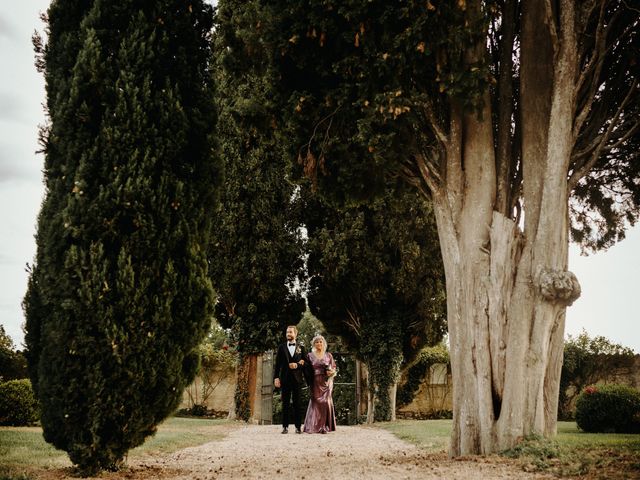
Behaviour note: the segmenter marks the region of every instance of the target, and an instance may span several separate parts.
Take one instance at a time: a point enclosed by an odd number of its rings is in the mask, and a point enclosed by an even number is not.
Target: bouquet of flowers
[[[326,363],[325,365],[324,363],[325,373],[325,380],[327,381],[331,378],[335,376],[337,374],[337,370],[332,369],[332,367],[330,363]]]

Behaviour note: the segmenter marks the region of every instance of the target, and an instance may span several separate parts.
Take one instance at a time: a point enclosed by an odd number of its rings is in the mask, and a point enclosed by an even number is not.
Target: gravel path
[[[132,458],[128,467],[119,472],[102,474],[99,478],[103,480],[127,479],[138,480],[162,479],[181,480],[240,479],[274,479],[309,480],[319,478],[323,480],[338,479],[360,480],[379,479],[465,479],[533,479],[552,478],[526,472],[508,460],[500,457],[473,457],[451,460],[443,453],[427,453],[384,430],[367,426],[338,427],[338,431],[327,434],[294,434],[291,428],[289,435],[281,435],[279,426],[227,425],[221,427],[228,435],[222,440],[184,449],[168,455],[149,455]],[[59,470],[40,477],[45,480],[59,480],[69,478],[66,473]]]
[[[146,469],[153,471],[155,475],[168,468],[177,470],[163,478],[191,480],[200,479],[269,479],[276,478],[301,480],[318,478],[327,479],[468,479],[472,478],[493,479],[538,479],[546,477],[527,473],[501,457],[478,458],[451,460],[443,453],[429,454],[381,429],[363,426],[338,428],[336,432],[324,435],[296,434],[291,431],[287,436],[280,434],[280,426],[242,426],[232,430],[224,440],[182,450],[167,457],[140,458],[140,466],[134,469],[141,473]]]

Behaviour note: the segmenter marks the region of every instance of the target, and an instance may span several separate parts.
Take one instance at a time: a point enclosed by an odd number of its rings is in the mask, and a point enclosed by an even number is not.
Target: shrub
[[[29,380],[25,379],[19,380],[11,380],[6,382],[0,383],[0,425],[23,426],[33,424],[38,421],[38,406]]]
[[[594,385],[586,387],[577,398],[576,405],[576,421],[579,428],[587,432],[639,433],[640,433],[640,392],[626,385]]]
[[[215,298],[209,277],[206,248],[209,244],[218,179],[218,156],[213,154],[215,107],[212,101],[211,57],[212,7],[201,0],[178,6],[175,1],[78,2],[74,0],[55,0],[47,11],[47,44],[36,48],[45,76],[49,124],[42,132],[46,194],[38,219],[37,252],[24,302],[27,355],[32,383],[40,405],[44,440],[65,451],[83,476],[120,468],[129,450],[143,443],[179,405],[185,388],[194,379],[198,364],[197,348],[209,329]]]
[[[194,416],[206,416],[208,412],[207,407],[201,404],[197,404],[192,406],[190,410],[190,414]]]
[[[12,339],[6,332],[3,326],[0,324],[0,382],[15,379],[27,378],[27,373],[26,360],[23,353],[19,351],[16,351]]]
[[[632,370],[635,359],[633,350],[618,344],[613,343],[601,335],[591,338],[584,330],[576,337],[568,336],[565,342],[560,387],[558,418],[564,420],[573,420],[575,401],[579,393],[588,385],[599,382],[610,383],[616,372]]]

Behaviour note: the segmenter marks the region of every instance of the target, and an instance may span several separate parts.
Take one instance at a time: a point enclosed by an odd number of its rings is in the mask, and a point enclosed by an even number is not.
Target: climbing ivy
[[[449,352],[445,344],[442,343],[432,347],[425,347],[419,354],[416,360],[406,371],[397,393],[397,403],[398,407],[409,405],[413,400],[421,385],[425,380],[429,371],[431,366],[437,364],[449,364]]]

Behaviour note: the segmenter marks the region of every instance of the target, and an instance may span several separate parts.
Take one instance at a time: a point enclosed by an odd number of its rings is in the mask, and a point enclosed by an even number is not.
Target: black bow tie
[[[293,343],[288,343],[288,346],[294,346],[297,344]]]

